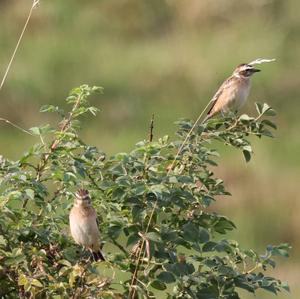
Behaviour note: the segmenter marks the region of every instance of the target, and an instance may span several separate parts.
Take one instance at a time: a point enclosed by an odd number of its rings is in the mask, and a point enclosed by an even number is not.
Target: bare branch
[[[152,116],[150,124],[150,129],[149,138],[149,142],[152,142],[153,140],[153,136],[154,122],[154,114],[152,114]]]

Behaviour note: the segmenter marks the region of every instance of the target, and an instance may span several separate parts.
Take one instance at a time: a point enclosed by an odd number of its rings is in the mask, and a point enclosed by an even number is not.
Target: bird
[[[91,252],[94,261],[105,261],[104,255],[102,254],[100,246],[100,234],[98,225],[97,216],[96,212],[92,205],[88,190],[83,189],[79,189],[75,194],[75,198],[74,203],[69,215],[69,221],[71,234],[75,242]]]
[[[251,83],[250,79],[252,75],[262,70],[256,69],[250,64],[242,63],[237,66],[233,73],[230,77],[226,79],[217,91],[210,102],[212,105],[202,123],[206,122],[209,119],[219,113],[223,115],[231,111],[236,112],[244,105],[248,97],[250,91]]]

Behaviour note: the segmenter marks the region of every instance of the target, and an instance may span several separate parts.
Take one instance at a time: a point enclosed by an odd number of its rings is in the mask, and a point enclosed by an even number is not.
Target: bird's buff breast
[[[70,227],[71,233],[74,239],[77,243],[86,247],[94,248],[97,247],[100,241],[99,238],[99,233],[97,227],[96,220],[94,219],[89,219],[89,217],[73,217],[76,215],[70,215]]]
[[[246,83],[239,83],[241,84],[240,88],[237,88],[233,90],[232,90],[232,95],[227,98],[231,100],[228,101],[227,109],[232,111],[239,110],[245,103],[248,97],[250,89],[250,82]]]

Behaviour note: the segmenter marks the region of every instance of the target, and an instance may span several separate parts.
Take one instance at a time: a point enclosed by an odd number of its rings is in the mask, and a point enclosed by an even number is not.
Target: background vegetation
[[[104,112],[96,119],[88,119],[84,122],[83,139],[110,153],[129,149],[136,141],[146,137],[151,113],[155,114],[155,134],[160,135],[173,133],[172,122],[183,116],[195,118],[206,104],[224,78],[230,74],[235,65],[259,57],[277,57],[277,63],[262,66],[263,71],[254,78],[250,101],[267,101],[279,112],[277,122],[280,129],[275,140],[264,140],[255,146],[256,152],[252,163],[245,166],[242,157],[234,155],[225,148],[220,149],[223,157],[220,170],[217,175],[224,178],[229,190],[235,196],[223,200],[212,208],[232,217],[239,229],[234,237],[246,246],[261,248],[267,243],[278,241],[291,243],[293,247],[292,256],[289,260],[281,262],[279,277],[290,282],[295,299],[300,292],[296,284],[300,277],[299,270],[299,196],[296,188],[299,178],[299,131],[298,102],[300,53],[297,49],[300,37],[299,3],[295,0],[242,1],[189,1],[131,0],[91,1],[87,4],[74,0],[54,1],[43,1],[35,12],[28,31],[4,89],[0,92],[1,104],[0,115],[28,128],[42,122],[57,121],[37,113],[41,104],[62,104],[68,89],[85,82],[106,87],[100,105]],[[1,26],[0,31],[0,66],[4,70],[31,3],[27,1],[2,1],[0,5]],[[1,124],[0,153],[9,158],[16,158],[33,142],[33,138]],[[249,104],[243,111],[251,111],[253,105]]]

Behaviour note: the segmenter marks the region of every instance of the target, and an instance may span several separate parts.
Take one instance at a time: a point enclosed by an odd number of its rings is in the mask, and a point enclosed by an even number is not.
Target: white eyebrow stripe
[[[248,65],[246,65],[242,67],[241,70],[241,71],[246,70],[250,70],[254,68],[255,67]]]
[[[78,194],[76,194],[76,198],[80,200],[89,200],[89,195],[82,196]]]

